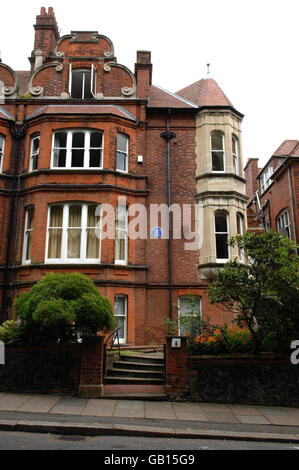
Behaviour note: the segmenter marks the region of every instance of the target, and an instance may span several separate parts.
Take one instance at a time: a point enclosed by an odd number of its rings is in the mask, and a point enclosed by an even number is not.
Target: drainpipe
[[[293,227],[294,235],[294,240],[297,245],[296,225],[295,221],[294,206],[294,201],[292,188],[291,181],[290,167],[288,167],[288,174],[289,190],[290,194],[291,210]],[[298,252],[297,248],[296,251],[297,252]]]
[[[168,226],[169,230],[168,245],[168,267],[169,289],[169,318],[172,322],[173,315],[172,314],[173,282],[172,281],[172,237],[173,233],[172,226],[172,219],[170,211],[171,201],[171,154],[170,143],[171,139],[176,137],[176,134],[170,131],[169,128],[170,110],[168,110],[168,117],[166,120],[166,131],[160,134],[160,137],[165,139],[167,143],[166,151],[167,169],[167,194],[168,216]]]
[[[10,264],[11,247],[13,242],[12,235],[17,237],[17,233],[15,231],[15,223],[17,223],[15,215],[16,206],[17,198],[17,190],[18,170],[20,154],[20,144],[22,139],[24,139],[26,132],[26,128],[24,124],[19,125],[15,124],[11,124],[10,130],[12,137],[15,143],[15,155],[13,169],[13,179],[12,183],[10,207],[8,220],[7,243],[6,259],[4,269],[3,282],[2,305],[0,316],[0,324],[2,323],[5,317],[7,306],[7,301],[8,279],[9,272],[11,269],[11,279],[13,275],[12,267]],[[13,263],[16,261],[12,259]]]

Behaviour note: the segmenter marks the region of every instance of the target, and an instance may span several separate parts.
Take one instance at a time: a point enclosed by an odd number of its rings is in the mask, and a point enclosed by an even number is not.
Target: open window
[[[92,63],[91,68],[82,69],[84,68],[74,69],[72,68],[72,64],[70,64],[69,73],[69,93],[71,98],[78,99],[87,99],[85,100],[96,98],[97,80],[97,75],[96,70],[94,65]]]

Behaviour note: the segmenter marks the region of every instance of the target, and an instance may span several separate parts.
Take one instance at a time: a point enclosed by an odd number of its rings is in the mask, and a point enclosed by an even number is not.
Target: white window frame
[[[33,151],[33,147],[35,139],[36,140],[38,140],[40,146],[40,134],[34,134],[31,136],[30,151],[30,158],[29,167],[29,171],[35,171],[39,168],[33,169],[33,164],[34,158],[36,158],[36,162],[38,161],[39,151],[39,145],[38,147],[38,151],[36,152]],[[37,167],[37,164],[36,165]]]
[[[129,151],[129,136],[123,133],[119,133],[117,134],[116,143],[116,163],[115,165],[116,171],[126,173],[128,172]],[[120,170],[122,169],[117,168],[117,153],[120,153],[125,156],[126,166],[125,165],[125,170]],[[126,151],[119,150],[117,147],[117,143],[118,137],[119,135],[125,137],[126,139]]]
[[[128,315],[128,295],[118,294],[114,296],[114,314],[115,318],[120,317],[120,318],[124,318],[124,337],[119,337],[119,340],[120,344],[125,344],[127,341],[127,333],[128,327],[127,329]],[[123,315],[116,315],[116,299],[119,299],[117,298],[121,298],[125,300],[124,305],[125,310]]]
[[[52,264],[97,264],[101,263],[101,237],[99,240],[99,258],[86,258],[87,238],[87,233],[88,225],[87,227],[88,215],[88,206],[97,205],[97,203],[93,203],[71,202],[72,203],[53,204],[49,205],[48,210],[47,232],[46,241],[45,263]],[[71,205],[82,206],[81,219],[81,240],[80,251],[81,255],[80,258],[68,258],[67,253],[69,213],[69,209]],[[50,220],[51,208],[55,206],[63,206],[62,226],[62,230],[61,249],[61,258],[48,258],[49,238],[49,234],[51,229],[56,227],[50,227]],[[100,209],[100,227],[96,227],[97,233],[101,234],[102,226],[102,212]]]
[[[104,134],[101,130],[93,129],[88,130],[79,128],[80,129],[63,129],[54,131],[52,137],[52,146],[51,169],[85,170],[98,170],[103,169],[104,142]],[[84,163],[83,167],[75,167],[71,166],[72,158],[72,137],[74,133],[84,133]],[[59,147],[55,147],[55,135],[58,133],[64,133],[67,135],[66,148],[66,163],[64,167],[54,166],[54,156],[55,150],[59,150]],[[96,167],[89,167],[89,156],[90,149],[99,149],[101,152],[100,166]],[[97,148],[93,147],[90,147],[91,134],[96,132],[100,133],[102,136],[102,146]]]
[[[273,166],[271,165],[272,166],[268,166],[261,175],[260,178],[261,190],[261,194],[264,193],[271,184],[272,182],[271,176],[273,172]]]
[[[244,234],[244,216],[240,213],[238,212],[236,215],[237,233],[239,235],[243,236]],[[239,249],[239,258],[241,262],[244,262],[244,251],[243,249]]]
[[[229,214],[228,214],[224,211],[216,211],[214,214],[214,222],[215,238],[216,262],[219,263],[224,263],[230,260],[230,247],[231,246],[227,245],[228,249],[228,258],[217,258],[217,235],[227,235],[227,241],[228,241],[230,237],[229,232]],[[217,215],[225,215],[226,219],[227,232],[216,232],[216,219]]]
[[[34,225],[30,230],[28,227],[28,218],[29,220],[28,214],[29,210],[32,210],[33,212],[33,218],[34,216],[34,210],[33,206],[31,206],[25,209],[25,223],[24,232],[23,249],[23,253],[22,260],[23,264],[31,264],[31,257],[30,259],[26,259],[27,250],[28,240],[28,236],[29,232],[33,233],[34,229]]]
[[[240,173],[239,152],[238,146],[239,142],[235,135],[232,135],[232,147],[233,165],[235,174],[239,175]],[[234,146],[235,148],[235,153],[234,150]]]
[[[215,173],[225,173],[226,169],[225,146],[225,140],[224,135],[221,131],[215,130],[210,133],[210,142],[211,156],[212,172]],[[223,170],[213,170],[213,152],[218,153],[222,152],[223,164]],[[219,150],[213,149],[212,144],[212,138],[213,134],[217,134],[216,133],[221,135],[222,139],[222,150]]]
[[[90,85],[90,92],[93,97],[96,98],[97,82],[97,71],[94,64],[91,65],[90,69],[85,67],[80,67],[76,69],[73,70],[72,65],[73,64],[70,64],[69,69],[69,85],[68,89],[70,98],[72,99],[78,99],[87,100],[91,98],[85,98],[84,96],[85,80],[85,76],[84,72],[90,72],[91,74]],[[82,72],[83,73],[82,86],[82,93],[81,98],[72,98],[72,94],[73,72]]]
[[[128,261],[128,208],[124,206],[117,206],[116,208],[115,229],[115,264],[120,265],[127,265]],[[125,241],[125,259],[120,259],[116,258],[116,246],[117,234],[118,232],[122,233],[124,237]],[[123,229],[121,228],[117,228],[117,221],[118,217],[117,212],[120,208],[125,208],[125,228]]]
[[[3,168],[3,164],[5,148],[5,136],[2,134],[0,134],[0,173],[1,173]]]
[[[285,236],[287,236],[291,241],[291,226],[289,213],[288,209],[284,209],[279,215],[277,218],[277,231]],[[287,231],[289,235],[285,235]]]
[[[180,322],[181,317],[187,316],[192,317],[190,316],[195,317],[199,314],[200,318],[202,318],[202,298],[201,296],[196,294],[191,295],[185,294],[187,295],[182,295],[178,297],[178,334],[181,335],[185,335],[185,331],[184,333],[183,328],[181,325],[181,320]],[[182,313],[181,310],[181,303],[182,299],[190,299],[190,306],[195,297],[198,298],[199,302],[199,312],[196,313],[196,312],[192,314],[187,312]]]

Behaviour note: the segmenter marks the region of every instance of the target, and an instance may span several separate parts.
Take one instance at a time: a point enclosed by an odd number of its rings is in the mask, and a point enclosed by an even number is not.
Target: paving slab
[[[59,401],[56,404],[49,412],[50,413],[54,414],[81,415],[81,414],[86,406],[88,401],[87,399],[78,398],[72,397],[61,397]]]
[[[22,406],[18,408],[18,411],[30,412],[47,413],[53,408],[60,399],[60,397],[58,396],[36,395],[38,396],[33,396],[28,399]]]
[[[116,404],[113,416],[115,417],[136,418],[145,418],[144,403],[143,401],[133,400],[128,400],[122,401],[118,400]]]
[[[238,415],[238,418],[241,423],[250,424],[264,424],[271,425],[271,422],[266,418],[262,416],[251,415],[247,416],[242,415]]]
[[[87,404],[81,414],[83,416],[106,416],[110,417],[113,416],[115,409],[117,401],[118,400],[112,400],[104,399],[106,400],[93,399],[89,399]]]
[[[228,407],[233,413],[239,417],[240,416],[262,416],[262,413],[256,408],[252,406],[242,405],[232,405]]]
[[[299,426],[299,417],[283,414],[264,413],[266,417],[270,422],[270,424],[277,425],[282,425]]]
[[[208,421],[214,423],[240,423],[239,419],[231,412],[223,411],[207,411],[206,408],[204,412],[206,416]]]
[[[229,405],[215,404],[204,403],[200,403],[200,407],[205,411],[205,410],[209,412],[217,411],[222,412],[230,412],[230,410]]]
[[[197,421],[207,421],[207,418],[199,404],[181,403],[172,403],[172,408],[175,414],[176,420]]]
[[[18,411],[21,406],[27,401],[31,398],[31,395],[25,394],[19,394],[9,393],[4,396],[0,398],[0,410],[11,411]]]
[[[145,402],[145,418],[154,419],[162,419],[175,420],[176,418],[175,413],[170,402]]]

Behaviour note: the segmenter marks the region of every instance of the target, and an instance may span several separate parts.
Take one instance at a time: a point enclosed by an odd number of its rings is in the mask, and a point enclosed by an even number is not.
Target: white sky
[[[210,63],[211,77],[215,79],[238,111],[245,115],[243,122],[243,150],[244,164],[249,157],[259,157],[262,167],[284,139],[299,139],[298,125],[299,95],[299,34],[298,20],[299,6],[298,0],[154,0],[110,0],[105,2],[98,0],[85,0],[79,3],[72,0],[50,0],[47,4],[41,0],[28,0],[11,3],[6,1],[1,7],[0,49],[2,61],[16,70],[29,70],[28,58],[33,48],[34,38],[33,24],[41,6],[53,6],[62,36],[73,30],[94,30],[109,37],[114,44],[115,54],[119,62],[134,70],[137,50],[148,50],[152,51],[153,83],[174,92],[206,76],[206,64]]]

